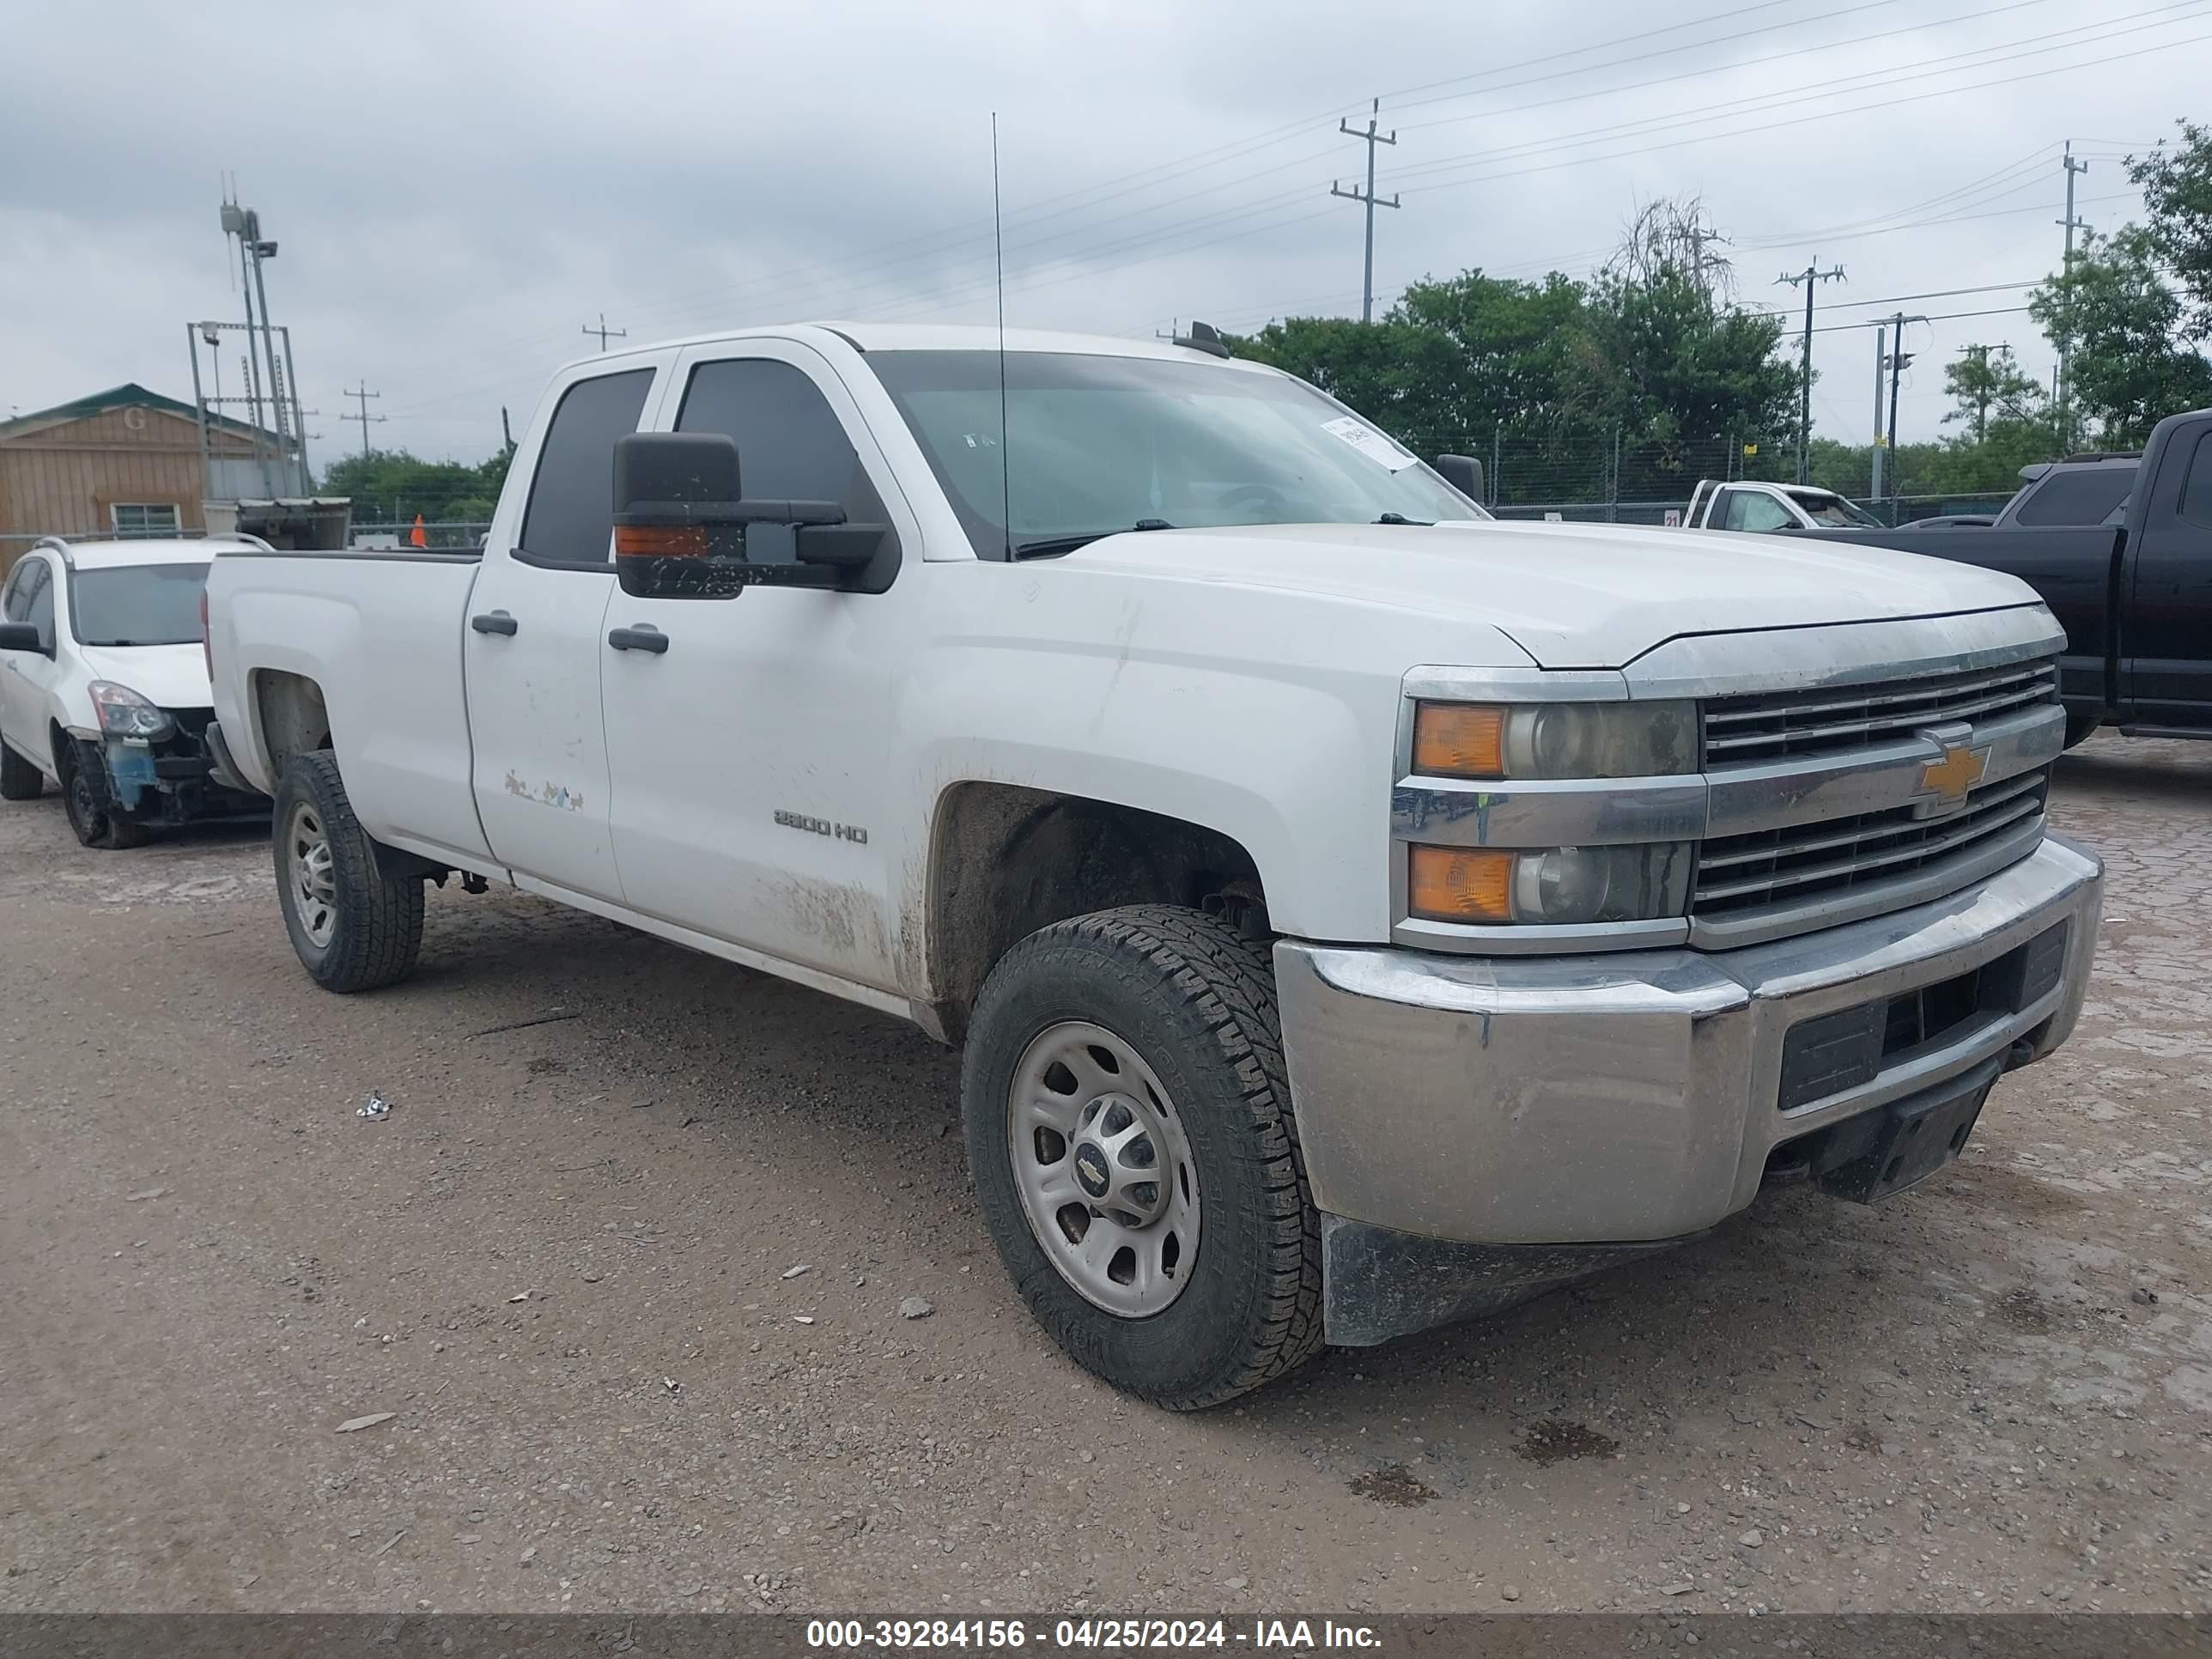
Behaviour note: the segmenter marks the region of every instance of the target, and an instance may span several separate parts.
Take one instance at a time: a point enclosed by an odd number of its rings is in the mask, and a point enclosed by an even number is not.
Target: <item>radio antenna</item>
[[[1010,562],[1013,557],[1011,508],[1005,314],[998,134],[998,116],[995,111],[991,115],[994,205],[994,259],[996,269],[999,387],[1001,409],[1000,453],[1002,477],[1002,519],[1006,540],[1005,556]]]

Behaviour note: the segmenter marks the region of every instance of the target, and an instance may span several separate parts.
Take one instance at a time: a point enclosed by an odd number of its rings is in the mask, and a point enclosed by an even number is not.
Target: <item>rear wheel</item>
[[[64,740],[56,753],[66,818],[81,845],[104,850],[121,850],[142,845],[150,837],[148,830],[125,819],[116,811],[109,789],[105,759],[97,745],[86,742]]]
[[[0,744],[0,799],[13,801],[35,800],[41,796],[45,779],[40,769],[3,744]]]
[[[411,974],[418,958],[424,918],[423,878],[388,874],[377,857],[376,848],[353,813],[333,757],[325,750],[295,757],[285,767],[276,797],[274,858],[280,906],[295,951],[312,977],[326,989],[342,994],[365,991],[396,982]]]
[[[1127,907],[1054,925],[1018,943],[990,974],[972,1016],[963,1070],[964,1126],[981,1208],[1004,1262],[1033,1315],[1076,1360],[1121,1389],[1171,1409],[1200,1409],[1254,1389],[1296,1367],[1322,1346],[1318,1218],[1307,1188],[1291,1110],[1267,950],[1206,915],[1170,907]]]

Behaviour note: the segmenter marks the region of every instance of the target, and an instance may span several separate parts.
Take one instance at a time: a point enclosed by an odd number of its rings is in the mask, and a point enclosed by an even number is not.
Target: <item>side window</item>
[[[2212,526],[2212,431],[2209,431],[2198,439],[2184,484],[2179,507],[2179,517],[2197,526]]]
[[[612,455],[615,439],[635,432],[653,373],[649,368],[580,381],[567,389],[556,407],[535,467],[519,547],[538,559],[565,564],[605,566],[611,562],[612,528]]]
[[[55,646],[54,596],[50,568],[44,561],[40,561],[31,577],[27,610],[24,618],[37,627],[41,642],[49,650]]]
[[[1754,490],[1739,489],[1728,491],[1722,527],[1728,530],[1757,532],[1779,530],[1795,522],[1785,507],[1770,496]]]
[[[851,522],[882,522],[886,514],[839,419],[819,389],[804,372],[791,364],[769,359],[737,359],[702,363],[693,371],[677,420],[677,431],[725,433],[738,447],[742,489],[748,499],[832,501],[843,506]]]
[[[0,617],[9,621],[22,621],[26,619],[30,595],[30,578],[32,571],[43,562],[36,559],[27,558],[21,561],[11,573],[3,590],[0,590]]]
[[[2016,521],[2022,526],[2096,526],[2124,503],[2134,484],[2137,469],[2131,465],[2092,465],[2059,470],[2047,475],[2020,509]]]

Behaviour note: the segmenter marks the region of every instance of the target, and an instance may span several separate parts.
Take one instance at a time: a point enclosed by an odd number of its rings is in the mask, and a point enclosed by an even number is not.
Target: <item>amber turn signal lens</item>
[[[1504,753],[1505,709],[1497,706],[1422,702],[1416,708],[1413,757],[1414,772],[1429,775],[1498,779],[1504,775]]]
[[[1510,851],[1462,849],[1416,845],[1410,848],[1408,908],[1413,916],[1428,920],[1464,923],[1510,923],[1510,888],[1516,855]]]
[[[696,526],[617,526],[614,530],[615,552],[619,556],[704,556],[708,550],[705,530]]]

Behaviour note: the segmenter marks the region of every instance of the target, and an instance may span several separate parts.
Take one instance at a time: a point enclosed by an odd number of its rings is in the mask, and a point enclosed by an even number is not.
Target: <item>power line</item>
[[[1362,140],[1366,147],[1366,182],[1364,194],[1357,186],[1347,192],[1338,181],[1331,181],[1330,195],[1364,203],[1365,211],[1364,258],[1361,321],[1371,322],[1372,316],[1375,209],[1379,205],[1397,209],[1401,204],[1395,193],[1387,203],[1377,200],[1375,178],[1376,147],[1381,144],[1396,145],[1396,131],[1383,135],[1377,131],[1379,97],[1372,104],[1364,129],[1356,129],[1340,118],[1339,125],[1340,133]]]
[[[1917,318],[1913,320],[1929,322],[1991,316],[2026,314],[2032,309],[2027,306],[1972,310],[1948,313],[1939,313]],[[1879,319],[1869,321],[1821,325],[1814,332],[1844,331],[1889,325],[1891,319]]]
[[[1078,247],[1050,261],[1044,266],[1097,259],[1146,246],[1158,250],[1152,258],[1169,252],[1184,252],[1238,237],[1290,228],[1310,219],[1320,217],[1319,212],[1283,216],[1281,209],[1303,198],[1296,191],[1284,197],[1261,201],[1229,216],[1213,213],[1158,228],[1141,235],[1114,240],[1103,246]],[[1932,89],[1893,99],[1842,106],[1780,121],[1744,125],[1664,144],[1642,143],[1640,153],[1737,137],[1911,102],[1930,97],[1955,95],[1958,92],[1979,90],[2059,72],[2123,60],[2153,51],[2170,50],[2170,44],[2190,44],[2187,40],[2079,61],[1985,81]],[[1442,181],[1415,188],[1449,188],[1611,159],[1626,151],[1610,155],[1585,155],[1538,167],[1498,171],[1466,179]],[[963,296],[975,284],[956,284],[935,295],[918,296],[894,303],[890,316],[937,309]],[[1015,277],[1017,286],[1031,289],[1087,274],[1084,270],[1044,282],[1035,281],[1035,268]],[[1578,148],[1619,134],[1607,129],[1577,140],[1553,141],[1551,149]],[[1717,112],[1706,112],[1674,123],[1677,127],[1706,124]],[[416,407],[427,409],[441,401],[472,394],[465,389],[428,399]],[[1494,154],[1473,162],[1463,157],[1456,165],[1482,165],[1498,159]],[[1243,228],[1224,233],[1218,227],[1243,221]],[[1214,232],[1193,240],[1184,240],[1206,230]],[[1522,154],[1533,154],[1539,147],[1523,146]],[[1994,65],[1984,63],[1972,67],[1985,69]]]
[[[1200,152],[1195,155],[1103,180],[1095,185],[1042,198],[1009,212],[1006,223],[1017,228],[1062,216],[1146,188],[1146,182],[1166,174],[1188,175],[1195,161],[1200,169],[1279,143],[1310,129],[1313,121],[1339,113],[1340,106]],[[1474,75],[1433,82],[1409,89],[1409,94],[1516,76],[1527,68],[1584,55],[1607,46],[1628,46],[1712,23],[1728,21],[1771,9],[1787,0],[1762,0],[1762,3],[1728,9],[1594,46],[1572,48],[1498,65]],[[991,231],[988,222],[979,221],[878,246],[872,253],[879,256],[902,250],[916,250],[902,259],[866,258],[859,266],[846,261],[841,268],[848,276],[869,269],[888,271],[937,252],[947,252],[964,246],[975,249],[970,258],[980,258]],[[748,279],[733,286],[721,285],[633,308],[633,317],[665,314],[699,308],[694,302],[703,299],[708,305],[725,310],[740,302],[750,291],[765,291],[785,286],[824,268],[818,266],[801,266]],[[1301,164],[1315,156],[1306,156],[1174,199],[1185,200]],[[1798,27],[1874,8],[1862,3],[1812,15],[1779,27]],[[515,341],[472,355],[477,361],[489,361],[505,350],[533,343],[543,336]],[[1542,78],[1589,72],[1614,65],[1611,62],[1576,66]],[[1069,204],[1046,213],[1037,211],[1054,203]],[[1447,94],[1450,97],[1475,95],[1473,91]],[[1446,101],[1445,97],[1419,100],[1425,102]],[[2041,3],[2044,0],[2020,0],[2020,3]],[[1692,46],[1711,45],[1711,41],[1697,41]],[[1875,4],[1893,3],[1894,0],[1875,0]],[[938,243],[934,249],[919,245]]]

